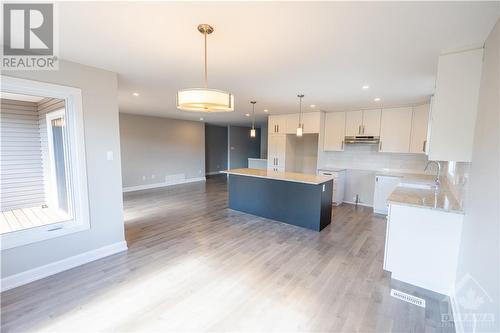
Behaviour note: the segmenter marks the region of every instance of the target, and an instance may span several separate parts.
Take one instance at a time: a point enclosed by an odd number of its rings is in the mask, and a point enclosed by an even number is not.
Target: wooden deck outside
[[[68,215],[62,211],[49,208],[35,207],[28,208],[22,208],[0,212],[0,234],[26,229],[38,226],[61,222],[68,219]]]

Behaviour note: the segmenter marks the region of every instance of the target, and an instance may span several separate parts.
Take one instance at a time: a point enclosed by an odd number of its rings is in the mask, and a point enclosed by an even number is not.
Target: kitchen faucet
[[[430,163],[431,164],[434,163],[437,167],[437,174],[435,180],[435,184],[438,188],[440,185],[440,180],[441,166],[439,161],[434,161],[430,160],[432,161],[428,161],[425,167],[424,171],[427,171],[428,168]]]

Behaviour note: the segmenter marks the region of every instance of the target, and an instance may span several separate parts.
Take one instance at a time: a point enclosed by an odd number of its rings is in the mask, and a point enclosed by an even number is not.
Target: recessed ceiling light
[[[369,85],[363,85],[362,88],[364,90],[366,90],[370,88]]]
[[[315,108],[317,106],[315,104],[311,104],[310,106],[311,108]]]
[[[201,122],[202,121],[205,119],[201,117],[199,118]]]
[[[248,113],[246,113],[245,116],[248,117],[251,115]]]
[[[375,100],[373,101],[377,102],[381,100],[381,98],[377,97],[373,99]]]
[[[138,92],[134,92],[131,94],[135,97],[138,97],[140,94]]]
[[[262,110],[266,113],[270,111],[267,109]]]

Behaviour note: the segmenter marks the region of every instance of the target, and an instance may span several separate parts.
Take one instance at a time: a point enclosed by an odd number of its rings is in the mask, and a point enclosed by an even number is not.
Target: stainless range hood
[[[344,139],[345,144],[379,144],[379,137],[377,136],[345,136],[345,141]]]

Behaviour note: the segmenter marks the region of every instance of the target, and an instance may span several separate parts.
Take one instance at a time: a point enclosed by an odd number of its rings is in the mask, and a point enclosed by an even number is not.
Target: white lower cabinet
[[[446,295],[451,295],[454,287],[462,228],[463,219],[465,215],[426,208],[390,204],[387,223],[384,265],[384,269],[392,273],[392,278],[423,288]]]
[[[345,178],[346,178],[345,174],[345,170],[334,171],[330,170],[323,170],[321,169],[317,171],[319,175],[333,177],[333,184],[332,203],[336,206],[340,205],[344,200]]]
[[[395,176],[385,176],[375,175],[375,184],[374,199],[373,208],[375,213],[384,215],[388,213],[388,209],[387,200],[389,196],[399,184],[401,180],[401,177]]]

